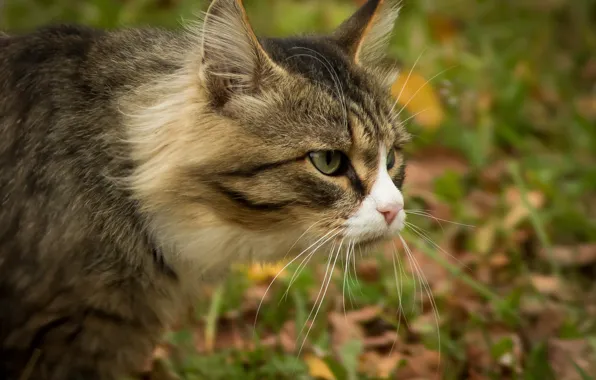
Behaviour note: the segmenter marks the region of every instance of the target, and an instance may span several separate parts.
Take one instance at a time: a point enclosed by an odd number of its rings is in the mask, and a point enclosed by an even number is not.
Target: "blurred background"
[[[596,78],[596,0],[405,0],[389,53],[403,69],[392,90],[414,139],[407,152],[409,160],[405,190],[410,225],[403,234],[409,250],[398,240],[374,256],[356,257],[356,262],[335,271],[327,289],[324,285],[325,256],[301,270],[298,277],[296,265],[280,272],[285,264],[237,268],[227,283],[208,290],[188,319],[168,333],[142,377],[148,379],[503,379],[596,379]],[[0,30],[23,31],[46,23],[71,22],[110,28],[126,25],[177,27],[208,5],[202,0],[4,0],[0,2]],[[281,36],[296,33],[330,31],[364,2],[355,0],[245,0],[245,5],[257,34]],[[267,292],[269,283],[281,272]]]

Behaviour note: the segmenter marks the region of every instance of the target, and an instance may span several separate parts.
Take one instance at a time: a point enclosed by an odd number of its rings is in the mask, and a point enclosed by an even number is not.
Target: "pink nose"
[[[394,205],[387,205],[382,207],[378,207],[377,209],[384,217],[386,221],[387,225],[390,225],[395,219],[401,209],[401,206],[393,204]]]

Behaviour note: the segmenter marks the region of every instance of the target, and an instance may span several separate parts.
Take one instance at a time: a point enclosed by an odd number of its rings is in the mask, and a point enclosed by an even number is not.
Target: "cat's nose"
[[[377,207],[377,210],[382,214],[386,221],[387,225],[391,225],[391,224],[395,219],[399,212],[402,208],[402,206],[398,204],[390,204],[386,205]]]

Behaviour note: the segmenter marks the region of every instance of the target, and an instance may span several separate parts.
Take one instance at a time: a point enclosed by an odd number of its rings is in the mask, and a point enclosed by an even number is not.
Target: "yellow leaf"
[[[252,281],[257,283],[261,283],[270,279],[274,278],[284,268],[284,264],[281,262],[273,264],[262,264],[256,263],[249,266],[245,270],[246,274],[248,278]],[[283,278],[286,273],[281,273],[277,278]]]
[[[311,354],[307,354],[305,357],[305,362],[309,369],[309,374],[314,378],[318,378],[328,380],[335,380],[335,377],[325,362],[321,359]]]
[[[393,85],[391,91],[397,102],[396,113],[403,107],[409,112],[419,125],[426,128],[431,129],[438,127],[445,117],[443,107],[438,96],[432,87],[423,76],[415,72],[411,72],[408,70],[403,70]]]

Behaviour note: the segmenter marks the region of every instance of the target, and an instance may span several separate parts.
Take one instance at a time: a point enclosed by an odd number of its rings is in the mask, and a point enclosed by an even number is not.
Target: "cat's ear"
[[[225,102],[233,92],[249,92],[257,90],[271,74],[280,69],[269,57],[259,42],[249,23],[241,0],[213,0],[207,11],[203,22],[201,58],[209,89],[215,97],[219,97],[218,101]]]
[[[396,20],[400,9],[396,0],[368,0],[358,11],[340,25],[331,36],[337,43],[347,54],[353,58],[356,63],[365,66],[373,66],[383,59]]]

